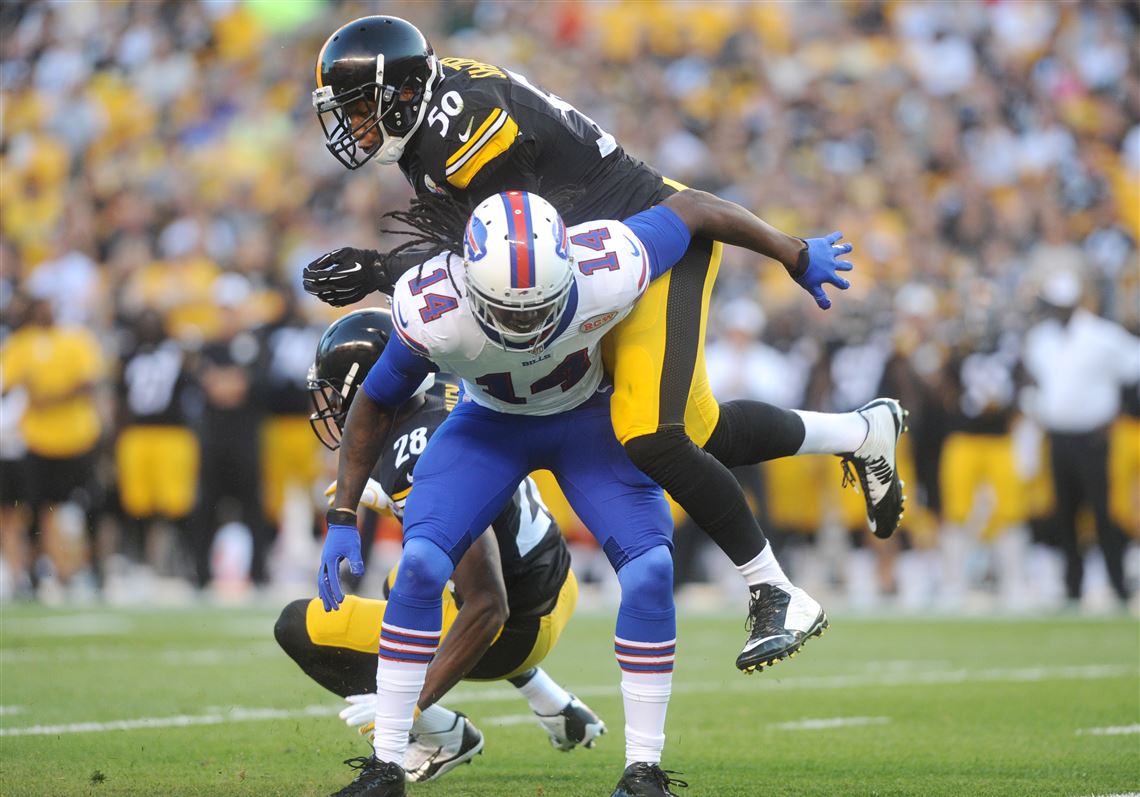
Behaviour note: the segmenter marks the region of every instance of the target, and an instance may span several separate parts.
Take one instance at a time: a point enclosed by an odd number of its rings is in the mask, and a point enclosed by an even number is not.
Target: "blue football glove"
[[[358,576],[364,575],[364,568],[361,552],[360,536],[356,526],[330,522],[321,557],[321,562],[318,572],[318,592],[326,612],[338,610],[345,597],[339,581],[339,563],[347,558],[351,574]]]
[[[811,238],[805,240],[806,247],[801,251],[795,268],[789,272],[795,281],[811,294],[820,308],[825,310],[830,308],[831,302],[823,288],[823,284],[831,284],[844,291],[850,287],[850,282],[838,275],[838,271],[850,271],[854,268],[852,262],[836,258],[852,251],[853,247],[850,243],[836,244],[843,236],[841,232],[836,231],[824,238]]]

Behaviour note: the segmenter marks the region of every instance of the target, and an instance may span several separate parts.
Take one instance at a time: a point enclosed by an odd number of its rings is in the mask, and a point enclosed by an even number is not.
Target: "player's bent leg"
[[[598,738],[607,732],[606,725],[589,706],[554,681],[538,664],[544,660],[559,638],[577,603],[578,587],[576,576],[572,570],[568,570],[554,608],[541,618],[533,647],[521,666],[509,674],[506,679],[519,690],[536,716],[539,725],[547,734],[552,746],[561,751],[569,751],[579,746],[593,748]]]
[[[704,448],[729,468],[800,454],[834,454],[843,458],[844,484],[862,485],[869,529],[880,538],[889,538],[898,526],[904,507],[903,483],[897,472],[897,447],[908,414],[895,399],[879,398],[850,413],[824,413],[783,409],[761,402],[742,400],[721,404],[719,419]],[[849,468],[854,468],[854,476],[850,475]]]
[[[633,463],[665,489],[730,558],[752,590],[749,623],[753,632],[736,664],[746,671],[790,655],[801,646],[806,633],[821,630],[800,625],[797,610],[790,619],[779,602],[769,597],[778,589],[798,606],[811,599],[788,583],[734,476],[715,456],[697,446],[707,444],[722,420],[705,372],[703,357],[704,326],[711,289],[719,263],[720,246],[696,240],[681,261],[667,276],[654,282],[632,314],[610,335],[609,356],[615,384],[612,415],[615,432]],[[789,450],[801,432],[796,420],[776,413],[783,422],[777,451]],[[755,631],[783,629],[766,642],[758,641]],[[726,434],[722,434],[713,449],[727,450]]]
[[[349,594],[338,612],[325,612],[319,599],[293,601],[284,608],[274,627],[274,634],[280,646],[298,665],[304,673],[325,688],[344,698],[374,692],[380,626],[386,602],[363,599]]]

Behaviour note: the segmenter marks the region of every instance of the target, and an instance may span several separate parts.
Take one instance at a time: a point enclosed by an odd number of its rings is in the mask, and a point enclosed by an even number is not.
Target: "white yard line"
[[[1096,680],[1135,675],[1136,667],[1112,665],[1048,667],[869,674],[842,676],[807,676],[775,680],[771,674],[722,682],[683,682],[674,684],[673,694],[704,694],[717,692],[772,691],[795,689],[845,689],[855,687],[876,687],[891,688],[920,685],[995,682],[1025,683],[1058,680]],[[298,709],[238,708],[205,714],[66,724],[62,725],[0,728],[0,736],[51,735],[187,726],[328,716],[336,714],[340,706],[313,705]],[[463,687],[454,694],[454,703],[499,702],[519,699],[517,691],[509,687]],[[574,693],[581,697],[616,696],[620,691],[616,684],[574,687]]]
[[[1140,724],[1134,724],[1130,725],[1082,729],[1076,731],[1077,735],[1105,736],[1128,735],[1140,733]]]
[[[0,716],[9,716],[24,713],[26,709],[24,706],[12,705],[7,706],[0,706]]]
[[[772,724],[772,728],[785,731],[816,730],[825,730],[845,727],[875,725],[885,724],[891,721],[889,717],[879,716],[875,717],[847,717],[806,719],[798,721]]]
[[[128,617],[114,614],[66,614],[49,616],[5,619],[0,626],[5,634],[34,637],[106,636],[127,634],[133,629],[133,623]]]
[[[290,719],[304,717],[333,716],[339,711],[339,706],[313,705],[294,710],[235,708],[223,713],[214,713],[198,715],[179,715],[168,717],[143,718],[105,722],[92,722],[0,729],[0,736],[59,735],[81,733],[95,733],[112,731],[210,725],[240,722]]]

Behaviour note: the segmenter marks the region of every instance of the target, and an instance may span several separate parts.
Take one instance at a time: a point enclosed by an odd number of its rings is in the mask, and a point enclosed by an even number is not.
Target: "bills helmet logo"
[[[564,223],[560,217],[556,216],[553,226],[553,238],[555,242],[555,248],[557,256],[562,259],[568,259],[568,240],[566,228]]]
[[[476,262],[487,255],[487,230],[485,224],[478,217],[473,215],[468,222],[465,232],[464,238],[465,258],[467,262]]]

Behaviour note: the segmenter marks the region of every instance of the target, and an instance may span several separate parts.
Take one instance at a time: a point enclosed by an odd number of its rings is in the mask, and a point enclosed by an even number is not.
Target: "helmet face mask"
[[[573,287],[573,260],[570,256],[565,225],[556,210],[539,196],[525,192],[509,191],[487,198],[477,207],[469,219],[464,238],[464,279],[469,305],[489,340],[503,349],[539,352],[554,334],[563,318]]]
[[[334,321],[321,336],[307,380],[310,400],[313,410],[309,420],[314,433],[324,446],[335,451],[339,446],[346,417],[356,392],[374,363],[379,359],[392,334],[391,314],[387,309],[372,308],[354,311]]]
[[[335,451],[339,448],[346,418],[356,393],[370,370],[382,354],[393,334],[391,310],[379,308],[366,308],[349,313],[333,322],[321,336],[313,363],[308,372],[307,385],[313,411],[308,418],[314,433],[325,447]],[[430,389],[435,383],[434,374],[428,376],[412,395],[419,395]]]
[[[431,46],[415,27],[400,18],[377,16],[359,19],[340,28],[326,42],[317,60],[317,84],[312,100],[326,139],[326,147],[346,168],[355,169],[375,157],[380,163],[389,164],[399,160],[408,141],[419,128],[441,71]]]
[[[314,410],[309,417],[310,425],[318,439],[326,448],[334,451],[339,448],[345,420],[352,398],[363,375],[359,374],[359,363],[354,363],[344,379],[322,378],[317,376],[317,366],[314,362],[309,371],[308,386],[310,401]]]

